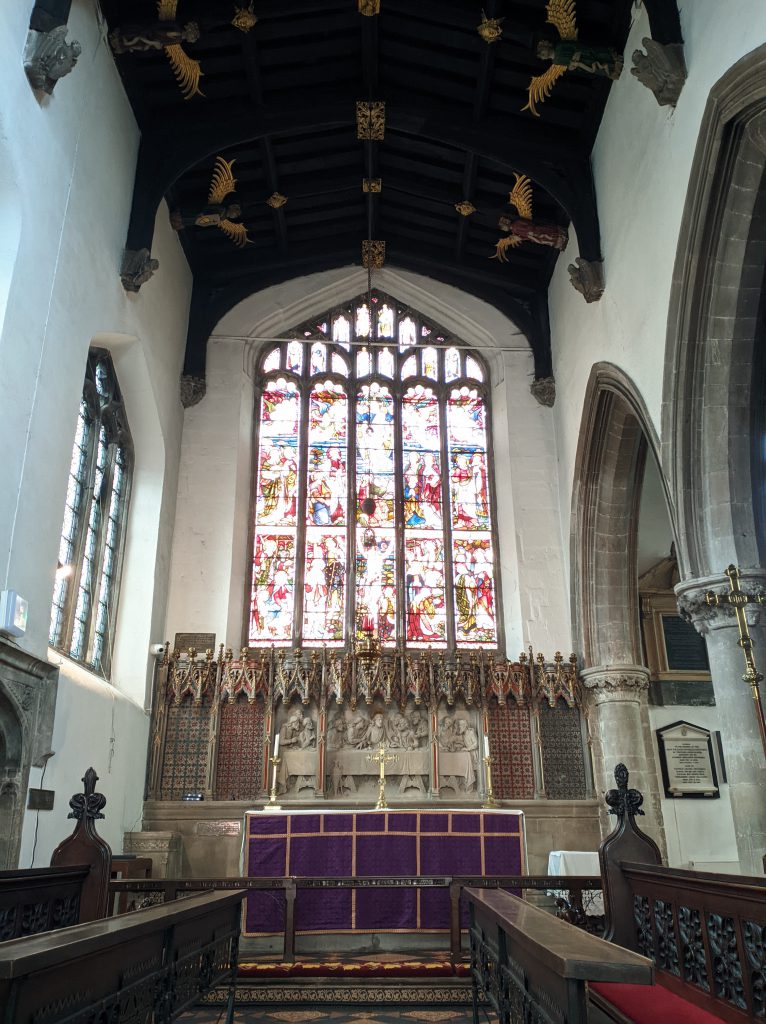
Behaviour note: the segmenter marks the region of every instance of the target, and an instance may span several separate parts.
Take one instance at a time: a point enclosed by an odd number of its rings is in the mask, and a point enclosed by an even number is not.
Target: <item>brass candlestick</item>
[[[486,798],[483,807],[486,808],[493,808],[498,806],[497,802],[494,797],[492,783],[491,766],[494,760],[494,758],[488,755],[483,758],[486,768],[486,779],[487,787]]]
[[[269,759],[273,767],[272,781],[272,785],[270,793],[270,798],[264,809],[277,811],[283,809],[277,802],[277,779],[278,767],[281,762],[281,758],[277,756],[271,756]]]
[[[367,757],[373,763],[379,764],[380,768],[379,781],[379,790],[378,799],[374,809],[378,810],[385,809],[388,807],[385,797],[385,767],[386,763],[395,764],[398,760],[398,755],[394,754],[386,754],[385,748],[382,744],[376,754],[368,754]]]

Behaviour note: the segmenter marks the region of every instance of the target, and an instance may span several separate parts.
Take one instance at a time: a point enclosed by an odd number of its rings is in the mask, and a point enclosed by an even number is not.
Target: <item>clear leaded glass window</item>
[[[495,539],[489,475],[488,372],[481,358],[416,312],[376,291],[290,332],[290,339],[265,349],[260,359],[253,562],[248,643],[252,645],[342,646],[374,636],[383,647],[496,647],[498,642]]]
[[[132,466],[132,446],[123,403],[111,359],[107,351],[92,349],[89,355],[72,454],[52,605],[49,644],[108,677],[116,616],[119,578]]]

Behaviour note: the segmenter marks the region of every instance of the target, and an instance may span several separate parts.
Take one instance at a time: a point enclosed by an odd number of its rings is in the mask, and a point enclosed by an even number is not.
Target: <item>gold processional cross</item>
[[[382,743],[377,753],[367,755],[368,760],[373,763],[378,764],[380,768],[379,781],[379,790],[378,799],[375,808],[376,810],[385,809],[388,807],[385,797],[385,767],[386,763],[395,764],[399,759],[397,754],[387,754],[384,746]]]
[[[730,590],[728,594],[718,595],[711,591],[706,593],[706,603],[712,607],[727,604],[733,607],[736,615],[739,634],[738,644],[744,653],[746,669],[743,680],[750,685],[756,711],[764,754],[766,757],[766,724],[759,686],[764,677],[756,669],[752,650],[753,644],[746,618],[746,606],[751,603],[764,604],[766,600],[763,595],[749,595],[742,591],[739,584],[740,573],[737,567],[731,564],[724,573],[728,577]]]

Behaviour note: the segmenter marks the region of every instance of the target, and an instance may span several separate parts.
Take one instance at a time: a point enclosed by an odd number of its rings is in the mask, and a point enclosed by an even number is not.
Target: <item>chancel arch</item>
[[[558,511],[549,498],[556,479],[551,412],[529,393],[534,361],[527,339],[510,320],[476,296],[399,268],[386,267],[374,275],[375,309],[388,304],[396,337],[367,345],[350,328],[369,296],[366,272],[356,267],[314,274],[258,292],[226,315],[209,338],[207,390],[199,402],[187,408],[167,633],[206,635],[210,653],[170,649],[158,677],[149,790],[162,805],[188,792],[202,792],[207,800],[251,800],[270,792],[273,745],[279,735],[284,757],[277,779],[278,794],[298,806],[320,800],[367,801],[377,795],[377,780],[366,758],[377,738],[409,752],[406,776],[392,772],[390,799],[477,802],[485,791],[484,737],[497,762],[492,785],[503,800],[575,802],[578,827],[595,836],[597,825],[581,715],[569,654],[570,638],[558,632],[567,610],[561,550],[550,539],[559,535]],[[498,554],[497,639],[460,645],[455,587],[440,612],[443,634],[408,639],[406,536],[425,529],[404,493],[407,447],[392,431],[395,473],[392,495],[393,525],[371,523],[376,534],[390,528],[397,539],[398,636],[382,636],[377,614],[367,638],[363,619],[347,604],[338,635],[308,637],[306,586],[326,585],[326,574],[304,569],[292,582],[304,605],[294,602],[283,637],[251,634],[252,565],[259,510],[269,503],[259,484],[264,395],[281,379],[295,392],[303,445],[292,485],[266,514],[282,523],[294,515],[298,550],[305,550],[310,531],[348,529],[368,476],[365,456],[351,448],[366,427],[367,388],[374,382],[396,399],[395,427],[412,387],[432,390],[440,423],[436,446],[441,467],[461,462],[449,444],[450,391],[459,385],[481,394],[490,413],[485,430],[490,503],[496,500],[497,520],[483,528]],[[342,405],[354,411],[345,420],[346,478],[339,495],[311,503],[310,457],[312,448],[311,404],[316,385],[329,382]],[[357,593],[353,578],[363,560],[355,546],[367,522],[347,541],[346,590]],[[449,473],[442,471],[441,520],[454,513]],[[254,588],[264,620],[270,615],[268,579]],[[332,319],[345,316],[350,336],[333,338]],[[438,766],[426,765],[426,755],[435,748],[445,754]],[[455,541],[442,523],[439,544],[446,548]],[[400,347],[399,325],[417,335]]]

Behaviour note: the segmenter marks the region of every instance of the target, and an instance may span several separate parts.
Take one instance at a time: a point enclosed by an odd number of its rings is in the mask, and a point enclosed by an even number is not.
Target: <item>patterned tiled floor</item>
[[[419,1009],[396,1011],[383,1009],[379,1012],[371,1009],[347,1011],[341,1010],[324,1010],[272,1009],[267,1011],[256,1008],[240,1008],[235,1011],[235,1024],[321,1024],[472,1024],[472,1014],[461,1010]],[[214,1024],[223,1018],[220,1011],[198,1010],[184,1015],[181,1020],[196,1024]]]

